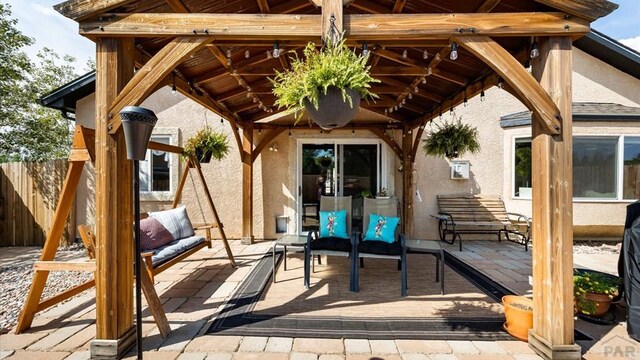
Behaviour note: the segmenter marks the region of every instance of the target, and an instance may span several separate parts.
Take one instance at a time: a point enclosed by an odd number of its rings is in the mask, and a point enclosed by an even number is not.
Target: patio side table
[[[279,246],[283,247],[284,252],[283,255],[284,269],[286,272],[287,252],[287,246],[295,247],[299,247],[306,248],[307,236],[305,235],[298,235],[288,234],[284,235],[275,241],[272,250],[273,266],[272,273],[272,277],[274,284],[276,281],[276,256],[275,258],[276,251],[276,247]]]
[[[407,239],[406,242],[407,250],[412,252],[419,253],[425,253],[434,255],[436,258],[436,282],[440,282],[441,288],[441,295],[444,295],[445,292],[444,287],[444,250],[441,245],[439,241],[431,240]]]

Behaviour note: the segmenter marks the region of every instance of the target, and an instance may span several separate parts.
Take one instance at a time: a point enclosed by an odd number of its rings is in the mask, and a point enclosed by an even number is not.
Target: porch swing
[[[84,166],[87,161],[95,162],[95,131],[78,125],[76,127],[71,152],[69,158],[69,167],[53,219],[51,228],[45,242],[40,259],[33,264],[35,272],[33,281],[19,317],[15,333],[20,333],[31,327],[35,314],[95,286],[96,256],[95,236],[90,226],[81,224],[78,228],[88,258],[83,261],[54,261],[65,224],[70,212]],[[167,337],[171,330],[153,283],[153,277],[206,246],[212,248],[211,229],[218,229],[231,265],[235,268],[235,260],[200,166],[194,156],[187,158],[171,209],[176,208],[180,201],[190,170],[195,169],[200,180],[209,207],[213,215],[213,222],[193,225],[194,230],[205,230],[205,240],[194,246],[176,253],[154,267],[151,254],[142,254],[147,270],[141,272],[142,289],[146,297],[149,309],[153,316],[162,337]],[[40,301],[50,271],[82,271],[93,272],[95,278]],[[179,154],[183,154],[183,148],[166,144],[150,141],[148,146],[150,150]]]

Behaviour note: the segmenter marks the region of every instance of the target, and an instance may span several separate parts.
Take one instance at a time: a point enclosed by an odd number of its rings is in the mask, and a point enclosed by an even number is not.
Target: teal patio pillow
[[[320,237],[328,237],[349,238],[349,235],[347,234],[346,217],[347,213],[346,210],[342,210],[338,211],[320,211]]]
[[[400,221],[399,217],[388,217],[382,216],[375,214],[370,214],[369,224],[364,240],[382,241],[388,243],[393,243],[395,240],[395,231]]]

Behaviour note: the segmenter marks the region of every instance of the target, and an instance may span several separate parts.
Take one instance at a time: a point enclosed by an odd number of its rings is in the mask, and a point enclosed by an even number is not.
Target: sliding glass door
[[[374,194],[382,188],[381,183],[386,183],[386,179],[381,172],[383,160],[382,143],[375,141],[337,141],[320,140],[316,141],[305,140],[300,142],[299,147],[298,196],[299,232],[305,233],[319,228],[318,220],[319,216],[320,196],[353,196],[352,223],[356,226],[361,225],[363,197]]]

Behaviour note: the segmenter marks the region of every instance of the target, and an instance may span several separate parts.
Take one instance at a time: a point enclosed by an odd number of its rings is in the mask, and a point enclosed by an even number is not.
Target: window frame
[[[616,198],[601,198],[573,197],[573,202],[580,203],[631,203],[637,201],[637,199],[623,199],[624,191],[624,146],[626,137],[640,137],[640,134],[631,134],[613,133],[611,134],[573,134],[571,139],[578,138],[613,138],[617,139],[616,152],[616,169],[615,173],[616,179],[615,183],[616,189],[615,188]],[[533,140],[531,135],[522,134],[513,136],[511,140],[511,154],[510,177],[510,183],[509,188],[510,194],[510,198],[514,200],[531,200],[530,197],[515,196],[515,167],[516,155],[515,153],[517,140],[526,139]],[[572,146],[572,151],[576,150]]]
[[[172,201],[175,196],[176,185],[178,181],[180,162],[178,158],[179,154],[169,153],[169,191],[140,191],[140,195],[141,201]],[[174,145],[179,144],[179,128],[160,128],[154,128],[149,141],[153,141],[153,138],[164,137],[169,139],[169,145]],[[150,159],[151,150],[148,148],[144,159]],[[148,162],[149,170],[149,176],[152,177],[151,161]]]

